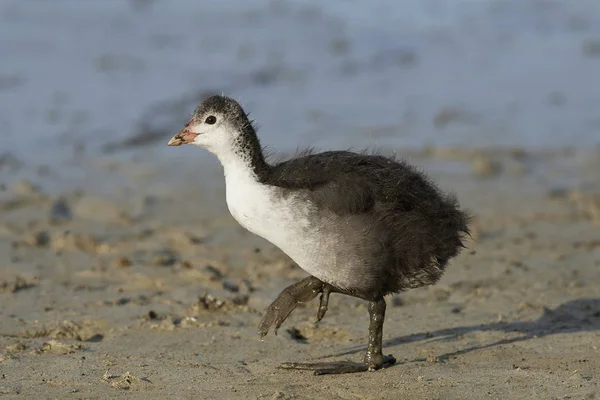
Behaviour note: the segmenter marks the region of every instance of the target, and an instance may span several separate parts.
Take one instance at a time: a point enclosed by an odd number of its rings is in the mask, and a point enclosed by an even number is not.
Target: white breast
[[[286,241],[291,240],[294,235],[308,225],[306,218],[307,212],[303,213],[301,209],[292,205],[290,199],[284,199],[278,196],[275,187],[257,182],[252,175],[239,173],[227,173],[226,178],[226,198],[228,207],[233,217],[244,227],[250,231],[270,241],[280,247],[288,247]]]
[[[226,172],[226,198],[228,207],[232,215],[242,226],[272,243],[278,247],[294,260],[298,265],[310,274],[324,281],[333,283],[334,279],[331,269],[335,264],[335,254],[330,251],[331,247],[320,238],[318,230],[319,224],[309,220],[311,205],[299,202],[295,196],[281,196],[278,192],[278,188],[260,183],[251,175],[238,171],[232,173]]]

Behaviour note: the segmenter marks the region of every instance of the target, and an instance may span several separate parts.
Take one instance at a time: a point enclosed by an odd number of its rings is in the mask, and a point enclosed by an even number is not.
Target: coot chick
[[[449,260],[458,254],[468,233],[468,214],[461,210],[455,197],[442,193],[427,177],[405,162],[380,155],[361,154],[345,151],[330,151],[314,154],[309,153],[273,165],[266,161],[252,121],[236,101],[225,96],[212,96],[203,101],[195,110],[188,124],[168,142],[169,147],[192,143],[215,154],[223,165],[226,183],[226,201],[231,214],[243,227],[273,243],[294,260],[310,276],[284,289],[268,309],[259,326],[259,334],[264,337],[272,326],[275,333],[290,313],[300,304],[321,295],[316,321],[321,320],[325,314],[330,293],[340,293],[367,300],[370,319],[368,347],[362,363],[344,362],[322,363],[284,363],[281,368],[312,369],[317,374],[348,373],[379,369],[394,364],[396,359],[382,354],[382,331],[386,307],[385,295],[435,283],[441,277]]]

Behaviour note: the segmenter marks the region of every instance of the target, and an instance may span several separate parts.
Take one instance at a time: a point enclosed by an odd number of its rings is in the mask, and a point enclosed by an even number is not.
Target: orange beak
[[[191,144],[198,135],[198,133],[190,132],[188,126],[187,126],[170,139],[167,146],[180,146],[183,144]]]

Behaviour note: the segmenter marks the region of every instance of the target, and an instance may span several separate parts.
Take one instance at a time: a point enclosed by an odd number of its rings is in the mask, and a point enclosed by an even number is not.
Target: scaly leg
[[[348,362],[329,362],[307,363],[285,363],[279,366],[283,369],[293,369],[314,370],[316,375],[354,373],[358,372],[373,371],[393,365],[397,361],[391,355],[385,356],[382,353],[382,347],[383,325],[385,316],[386,304],[384,299],[381,298],[376,301],[370,302],[368,308],[370,317],[369,340],[367,351],[365,355],[363,363]]]
[[[262,338],[266,335],[273,324],[274,326],[274,333],[277,334],[277,330],[285,320],[298,305],[309,301],[315,298],[319,293],[323,292],[324,286],[328,286],[315,277],[310,276],[298,282],[285,288],[271,304],[267,310],[259,325],[258,330]],[[322,314],[324,315],[327,307],[327,301],[325,301],[325,310]],[[322,318],[320,305],[319,314]],[[323,304],[323,297],[321,297],[321,304]]]
[[[384,356],[383,357],[382,350],[383,326],[385,317],[386,303],[383,297],[378,300],[370,303],[368,308],[370,317],[369,338],[368,347],[364,359],[364,363],[368,368],[369,371],[374,371],[383,367],[387,367],[392,365],[397,361],[392,355]]]

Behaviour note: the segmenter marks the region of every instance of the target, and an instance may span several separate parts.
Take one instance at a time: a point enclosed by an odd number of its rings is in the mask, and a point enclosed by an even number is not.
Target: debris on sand
[[[3,352],[0,352],[0,363],[4,361],[9,359],[13,359],[17,353],[21,353],[25,351],[29,348],[26,344],[21,342],[18,342],[13,344],[5,346]]]
[[[33,233],[24,239],[24,243],[31,246],[38,247],[47,247],[50,243],[51,237],[48,231],[42,230]]]
[[[98,322],[90,321],[85,321],[78,323],[71,321],[65,320],[49,326],[25,330],[20,333],[19,336],[25,338],[30,338],[49,337],[53,339],[74,339],[80,341],[91,341],[96,342],[102,340],[103,336],[100,332],[100,325]]]
[[[177,253],[169,249],[163,249],[155,252],[153,263],[159,266],[173,266],[178,260],[179,262],[179,257]]]
[[[236,293],[240,291],[240,286],[229,281],[223,281],[222,283],[223,289],[227,290],[231,292]]]
[[[214,297],[214,296],[207,294],[198,298],[198,302],[194,303],[188,310],[194,312],[200,310],[205,310],[214,311],[222,308],[225,306],[225,302]]]
[[[222,272],[220,270],[213,266],[209,264],[210,265],[205,266],[204,271],[210,274],[210,280],[221,280],[224,276]]]
[[[147,296],[142,294],[137,296],[131,297],[121,297],[117,299],[103,301],[101,304],[105,306],[123,306],[129,304],[145,305],[149,304],[152,300],[152,296]]]
[[[83,345],[76,343],[65,343],[54,339],[43,343],[41,348],[36,352],[39,354],[44,354],[42,353],[57,355],[61,355],[73,353],[83,349]]]
[[[0,292],[6,292],[15,293],[24,290],[32,288],[39,284],[39,277],[28,278],[24,278],[18,275],[14,279],[8,280],[0,280]]]
[[[256,311],[248,306],[249,295],[239,295],[230,299],[220,299],[210,294],[206,294],[199,297],[197,301],[190,305],[183,314],[164,314],[151,310],[140,317],[140,325],[149,328],[167,331],[172,331],[179,328],[196,327],[205,327],[226,326],[230,325],[227,321],[208,317],[207,313],[216,313],[217,316],[227,312],[233,311],[250,312],[255,313]]]
[[[0,395],[7,394],[20,394],[21,392],[21,388],[18,386],[12,386],[0,385]]]
[[[144,377],[140,378],[132,374],[128,371],[121,375],[113,375],[107,371],[103,374],[102,381],[109,383],[110,387],[117,389],[124,390],[128,390],[135,386],[141,383],[139,382],[152,383],[149,379]]]
[[[26,344],[19,342],[11,345],[7,345],[5,348],[7,351],[12,353],[17,352],[25,351],[28,348]]]
[[[199,297],[197,302],[193,303],[188,309],[188,314],[197,314],[204,311],[228,311],[236,309],[243,310],[248,310],[248,295],[241,295],[237,296],[232,299],[221,300],[209,294],[204,295]]]
[[[146,318],[149,320],[157,320],[161,319],[159,315],[153,310],[151,310],[146,314]]]
[[[53,241],[52,248],[57,251],[80,251],[85,253],[94,254],[98,252],[99,246],[97,238],[91,234],[80,234],[67,231]]]
[[[113,263],[113,265],[118,268],[126,268],[132,266],[133,263],[132,262],[128,257],[124,256],[119,256]]]
[[[50,222],[54,224],[71,220],[73,216],[69,205],[66,199],[62,197],[53,202],[51,207],[49,219],[50,219]]]

